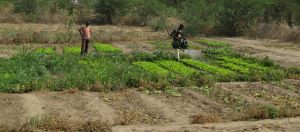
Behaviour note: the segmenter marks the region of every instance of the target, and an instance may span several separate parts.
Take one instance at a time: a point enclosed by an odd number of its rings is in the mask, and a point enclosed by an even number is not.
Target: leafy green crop
[[[246,68],[235,64],[222,61],[216,61],[217,64],[225,68],[227,68],[234,71],[237,71],[243,74],[249,74],[249,68]]]
[[[63,49],[63,53],[66,54],[80,54],[81,52],[81,48],[79,47],[66,47]]]
[[[215,41],[204,39],[202,40],[197,41],[198,43],[211,47],[229,47],[230,45],[228,43],[219,41]]]
[[[54,54],[55,52],[55,48],[53,47],[48,47],[46,48],[39,48],[34,51],[34,53],[45,54]]]
[[[215,74],[226,76],[234,74],[234,72],[230,70],[215,66],[213,66],[203,62],[190,59],[185,59],[181,61],[186,64],[201,70],[209,72]]]
[[[264,71],[267,70],[267,67],[263,67],[256,63],[249,63],[242,59],[233,58],[229,57],[220,57],[220,59],[226,62],[233,63],[237,65],[243,66],[249,68],[251,68]]]
[[[135,62],[132,64],[138,65],[136,66],[140,67],[149,72],[152,73],[162,76],[167,76],[169,73],[170,72],[162,68],[156,64],[151,62]]]
[[[120,52],[122,51],[118,48],[113,47],[113,46],[108,44],[96,43],[98,44],[94,44],[93,46],[97,52],[103,52],[101,53],[105,52],[103,53],[112,52]]]
[[[195,74],[196,72],[197,74],[197,70],[194,69],[186,66],[183,64],[179,62],[173,61],[169,61],[165,60],[163,61],[158,61],[157,64],[158,64],[167,69],[168,69],[173,72],[186,76],[191,76]]]

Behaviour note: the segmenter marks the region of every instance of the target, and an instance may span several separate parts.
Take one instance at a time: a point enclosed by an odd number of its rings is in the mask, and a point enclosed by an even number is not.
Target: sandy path
[[[284,119],[272,120],[250,121],[236,122],[221,123],[217,123],[198,125],[176,125],[156,126],[118,126],[113,128],[113,132],[275,132],[273,131],[280,132],[299,132],[300,128],[300,119],[299,117],[297,118]]]
[[[295,66],[300,67],[300,50],[299,46],[292,46],[297,44],[287,44],[282,42],[266,40],[250,40],[243,38],[216,38],[216,40],[219,40],[223,41],[228,42],[233,45],[234,49],[235,48],[241,49],[239,48],[249,49],[252,55],[255,56],[268,56],[283,66]],[[289,47],[293,47],[292,49]]]
[[[114,123],[114,119],[117,118],[114,110],[102,101],[100,99],[98,94],[96,93],[84,93],[84,98],[88,100],[89,100],[88,104],[87,104],[85,112],[87,113],[91,113],[91,117],[95,119],[91,119],[93,120],[98,120],[97,117],[98,116],[93,116],[93,114],[100,115],[102,116],[102,120],[108,121],[108,122],[112,124]]]
[[[44,114],[45,112],[43,108],[44,106],[43,107],[44,102],[34,94],[23,94],[19,96],[22,98],[23,102],[23,108],[25,109],[26,113],[25,112],[25,117],[30,118],[40,116]]]
[[[153,109],[159,109],[162,114],[168,119],[173,120],[171,121],[175,124],[188,124],[190,122],[188,118],[188,117],[185,116],[179,113],[178,113],[172,109],[170,109],[167,105],[152,97],[150,97],[144,94],[141,94],[139,95],[142,100],[146,105],[147,103],[147,106]]]

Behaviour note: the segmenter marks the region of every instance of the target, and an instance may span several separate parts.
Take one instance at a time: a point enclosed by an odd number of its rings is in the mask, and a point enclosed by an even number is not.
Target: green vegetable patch
[[[173,72],[177,73],[181,75],[187,76],[191,76],[197,73],[198,71],[192,68],[188,67],[183,64],[179,62],[173,61],[169,61],[165,60],[163,61],[159,61],[156,63],[163,67]]]
[[[81,48],[79,47],[66,47],[63,49],[63,53],[66,54],[80,54],[81,52]]]
[[[167,76],[169,73],[170,72],[165,69],[161,67],[154,63],[150,62],[134,62],[133,64],[138,66],[138,67],[142,68],[147,71],[151,73],[156,74],[162,76]]]
[[[213,66],[204,62],[199,61],[190,59],[186,59],[182,60],[183,63],[196,68],[201,70],[206,71],[211,73],[220,75],[225,76],[231,75],[235,73],[234,72],[230,70],[215,66]]]

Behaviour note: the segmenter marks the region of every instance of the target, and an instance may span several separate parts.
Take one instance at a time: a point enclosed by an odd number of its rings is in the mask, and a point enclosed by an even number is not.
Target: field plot
[[[276,64],[271,60],[248,57],[235,51],[227,43],[205,40],[205,44],[192,43],[202,48],[202,54],[197,58],[192,58],[187,54],[183,55],[181,60],[176,60],[173,50],[165,47],[171,45],[159,45],[163,42],[156,41],[156,44],[152,44],[155,48],[146,52],[138,50],[126,53],[110,44],[97,43],[93,44],[90,54],[80,57],[80,47],[59,47],[51,48],[51,46],[36,49],[7,58],[0,58],[0,106],[5,109],[0,109],[0,131],[17,130],[34,130],[62,131],[66,130],[75,131],[121,131],[125,130],[132,131],[136,130],[145,131],[150,129],[154,131],[175,130],[197,130],[212,131],[211,127],[205,128],[198,124],[231,122],[240,121],[255,121],[265,119],[277,119],[300,116],[299,92],[300,88],[299,73],[299,68],[284,68]],[[289,124],[293,128],[299,130],[295,124],[300,123],[299,119],[295,118],[294,124]],[[277,128],[266,125],[261,127],[272,130]],[[233,130],[241,130],[235,126]],[[63,49],[63,54],[57,51]],[[249,124],[256,122],[243,122]],[[228,128],[233,125],[228,123]],[[166,126],[162,130],[160,126]]]

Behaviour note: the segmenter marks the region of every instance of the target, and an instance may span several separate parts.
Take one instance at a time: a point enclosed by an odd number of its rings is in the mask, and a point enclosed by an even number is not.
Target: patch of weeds
[[[182,95],[179,89],[173,88],[169,88],[165,90],[166,93],[174,97],[181,97]]]
[[[151,41],[147,43],[154,45],[155,48],[157,49],[161,49],[165,50],[168,49],[172,49],[171,42],[172,41],[165,41],[153,40],[155,41]]]
[[[32,118],[25,124],[24,124],[20,130],[21,131],[36,131],[40,130],[47,131],[92,131],[111,132],[112,130],[112,126],[110,123],[106,122],[98,121],[78,122],[72,121],[61,117],[55,116],[47,116],[45,115],[41,117],[36,117]]]
[[[245,108],[245,109],[241,111],[243,114],[244,115],[235,120],[246,120],[253,119],[257,120],[264,119],[273,119],[278,117],[279,116],[279,112],[277,108],[275,106],[271,105],[265,105],[259,106],[251,105]]]
[[[287,69],[286,70],[286,71],[288,75],[287,74],[288,78],[295,79],[299,79],[300,81],[300,68],[296,67],[291,67]]]
[[[189,118],[192,118],[192,122],[190,123],[195,124],[199,124],[212,123],[219,122],[219,119],[217,115],[215,114],[204,114],[206,115],[202,114],[196,114],[198,115],[194,115]]]
[[[248,102],[241,97],[241,96],[233,94],[232,92],[223,90],[222,88],[206,86],[202,86],[204,87],[193,87],[192,89],[200,92],[217,102],[228,105],[230,107],[234,108],[236,112],[237,111],[240,111],[244,109],[248,104]]]
[[[55,48],[53,47],[48,47],[46,48],[39,48],[34,51],[34,53],[43,54],[54,54],[55,52]]]
[[[277,95],[268,93],[264,90],[259,90],[261,91],[251,91],[250,94],[252,97],[264,98],[263,99],[270,101],[274,104],[280,106],[288,106],[290,108],[296,108],[300,106],[297,100],[294,98],[287,95]]]
[[[148,89],[144,91],[146,94],[151,95],[160,95],[162,92],[162,90],[155,90],[157,89],[151,90]]]
[[[281,87],[282,88],[287,89],[292,91],[296,89],[296,87],[295,86],[284,81],[274,81],[269,84],[271,84],[275,86]]]
[[[197,42],[204,45],[211,47],[229,47],[230,45],[228,43],[219,41],[216,41],[204,39],[202,40],[198,40]]]

